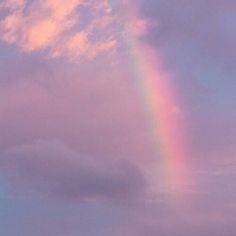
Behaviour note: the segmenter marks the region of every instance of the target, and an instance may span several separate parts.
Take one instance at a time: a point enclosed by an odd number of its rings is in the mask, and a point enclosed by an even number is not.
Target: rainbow
[[[161,159],[161,167],[156,170],[162,168],[162,176],[159,176],[165,184],[166,189],[173,194],[174,198],[182,198],[189,184],[189,179],[188,146],[185,137],[186,137],[184,124],[182,120],[182,112],[181,108],[182,102],[176,87],[171,78],[161,67],[161,63],[153,49],[140,41],[132,30],[126,29],[125,22],[123,22],[121,27],[125,30],[125,33],[122,40],[125,46],[129,63],[134,79],[136,87],[145,111],[148,128],[152,137],[154,149],[156,156]],[[135,12],[129,11],[126,20],[130,18],[130,14],[136,15]],[[128,4],[128,9],[135,8]]]
[[[155,149],[156,156],[161,159],[161,167],[164,171],[164,179],[166,183],[166,187],[172,191],[176,195],[181,195],[188,184],[188,152],[188,145],[186,144],[184,132],[184,125],[181,119],[182,115],[180,109],[181,102],[175,87],[171,82],[167,74],[158,67],[160,63],[150,48],[138,42],[131,36],[128,41],[129,55],[138,93],[141,99],[145,111],[148,128],[152,138]]]

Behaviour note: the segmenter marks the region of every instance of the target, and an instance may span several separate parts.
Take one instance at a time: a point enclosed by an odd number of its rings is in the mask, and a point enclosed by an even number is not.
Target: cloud
[[[20,9],[23,7],[24,7],[25,3],[25,0],[3,0],[0,4],[0,9],[3,8],[7,8],[11,10],[15,10]]]
[[[213,67],[224,71],[225,75],[234,72],[235,49],[234,44],[236,36],[236,28],[233,22],[235,22],[235,2],[231,0],[222,1],[218,0],[214,1],[215,2],[202,0],[196,1],[175,0],[170,3],[163,0],[153,2],[154,1],[142,1],[142,7],[140,11],[143,16],[155,22],[159,22],[158,27],[149,32],[149,42],[155,47],[165,56],[167,64],[173,72],[182,73],[181,76],[188,74],[196,76],[202,68],[206,75],[206,65],[208,70]],[[228,75],[230,78],[235,76]]]
[[[106,0],[101,1],[93,0],[88,1],[80,0],[62,0],[58,1],[52,0],[37,0],[32,2],[28,1],[12,1],[4,0],[0,8],[8,11],[8,15],[0,21],[0,40],[10,44],[15,44],[22,52],[46,51],[49,57],[65,56],[72,59],[84,56],[90,58],[94,58],[100,53],[113,51],[116,46],[116,40],[111,32],[112,28],[111,26],[114,22],[114,17],[110,7]],[[84,12],[88,12],[89,20],[86,20],[87,16]]]
[[[144,194],[145,184],[144,178],[139,170],[132,164],[128,161],[118,161],[109,159],[84,156],[75,152],[61,143],[56,141],[45,141],[41,140],[28,145],[22,145],[8,150],[2,154],[1,160],[1,167],[13,180],[19,184],[22,182],[29,188],[40,193],[44,196],[52,196],[58,198],[62,198],[79,201],[94,201],[101,200],[123,202],[129,201],[129,199],[137,199]]]
[[[125,27],[128,32],[132,32],[133,36],[136,38],[147,37],[148,34],[150,30],[158,25],[157,21],[152,21],[152,19],[143,16],[142,13],[141,1],[137,1],[135,5],[135,7],[132,1],[128,0],[122,0],[122,9],[120,13],[120,17],[123,18],[124,23],[123,21]],[[122,12],[125,11],[125,14]]]

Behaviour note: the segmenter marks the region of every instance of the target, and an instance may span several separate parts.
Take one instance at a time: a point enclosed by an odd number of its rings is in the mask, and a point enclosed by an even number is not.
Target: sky
[[[224,236],[236,236],[236,155],[236,71],[235,67],[236,53],[236,2],[232,0],[40,0],[0,0],[0,235],[9,236],[145,236]]]

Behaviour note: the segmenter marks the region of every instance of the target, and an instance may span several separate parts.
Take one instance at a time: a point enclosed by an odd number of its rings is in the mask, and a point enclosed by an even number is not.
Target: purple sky
[[[109,236],[236,236],[236,156],[236,71],[235,67],[236,53],[236,0],[230,0],[54,0],[0,0],[0,235],[9,236]],[[183,124],[173,140],[183,137],[186,141],[187,156],[183,160],[187,162],[188,185],[176,190],[167,185],[163,174],[167,167],[162,162],[168,158],[162,152],[156,153],[163,148],[155,144],[147,113],[148,102],[143,101],[137,88],[138,80],[149,80],[149,73],[140,73],[148,62],[145,48],[149,48],[158,59],[159,64],[155,66],[156,74],[168,74],[169,83],[177,91],[181,104],[173,99],[164,110],[171,116],[178,116]],[[139,51],[141,47],[145,49],[136,57],[132,57],[132,50]],[[166,146],[173,151],[175,141]],[[163,134],[160,130],[159,139],[163,140]],[[180,198],[176,198],[176,191],[180,192]],[[145,92],[153,95],[151,89]],[[151,102],[160,104],[156,99]],[[169,124],[163,120],[160,124]]]

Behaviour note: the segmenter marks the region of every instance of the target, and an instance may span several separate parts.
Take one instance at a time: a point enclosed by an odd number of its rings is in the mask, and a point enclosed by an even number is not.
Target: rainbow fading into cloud
[[[138,92],[144,107],[146,115],[148,127],[154,143],[155,152],[161,166],[157,167],[157,172],[160,171],[163,173],[157,173],[158,176],[164,184],[164,188],[176,199],[183,198],[185,192],[189,184],[189,170],[190,166],[188,162],[188,147],[186,140],[185,129],[182,118],[183,112],[181,109],[182,103],[179,94],[175,85],[170,79],[170,76],[161,68],[159,59],[153,49],[138,39],[134,28],[130,27],[126,28],[125,22],[123,26],[125,33],[123,37],[123,42],[127,51],[127,55]],[[127,19],[135,19],[135,14],[131,9],[135,6],[128,5],[129,10]],[[142,27],[142,24],[137,24],[137,27]]]

